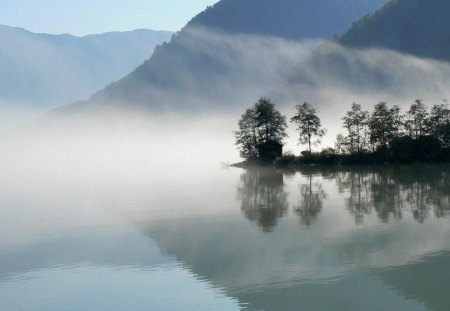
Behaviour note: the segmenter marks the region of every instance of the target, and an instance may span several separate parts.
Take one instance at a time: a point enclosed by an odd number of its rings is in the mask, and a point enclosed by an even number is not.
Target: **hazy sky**
[[[121,31],[142,28],[147,28],[157,30],[167,30],[176,31],[186,24],[192,17],[206,8],[206,6],[213,4],[219,0],[0,0],[0,24],[21,27],[34,32],[41,32],[58,34],[63,33],[69,33],[77,35],[81,35],[111,31]]]

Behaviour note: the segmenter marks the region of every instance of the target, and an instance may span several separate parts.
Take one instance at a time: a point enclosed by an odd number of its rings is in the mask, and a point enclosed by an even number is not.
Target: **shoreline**
[[[273,163],[266,163],[260,160],[247,160],[240,162],[231,164],[228,166],[235,168],[247,169],[260,168],[292,169],[297,170],[307,168],[323,168],[327,169],[334,168],[343,168],[366,167],[389,167],[412,166],[444,165],[450,165],[450,160],[442,161],[426,161],[404,162],[391,162],[387,161],[383,162],[368,162],[360,161],[362,162],[340,161],[332,163],[303,161],[301,160],[288,163],[277,163],[278,160]],[[301,157],[296,157],[294,158],[298,159]]]

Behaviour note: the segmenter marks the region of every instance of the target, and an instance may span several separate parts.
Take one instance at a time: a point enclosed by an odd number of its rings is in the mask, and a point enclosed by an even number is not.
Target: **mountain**
[[[345,46],[359,48],[380,47],[418,56],[428,58],[450,61],[450,1],[444,0],[396,0],[389,3],[382,9],[373,14],[366,17],[358,22],[345,34],[337,41]]]
[[[449,97],[450,80],[450,2],[446,0],[393,0],[376,12],[354,23],[353,27],[335,41],[336,45],[330,43],[320,46],[306,61],[300,62],[273,94],[280,101],[298,100],[305,98],[321,101],[315,95],[326,92],[336,94],[343,93],[373,94],[378,96],[371,101],[384,99],[405,99],[410,102],[415,98],[424,98],[438,100]]]
[[[170,39],[171,33],[162,31],[140,30],[125,32],[116,32],[80,37],[69,35],[54,35],[33,33],[20,28],[16,28],[0,25],[0,105],[31,105],[35,108],[46,108],[84,98],[96,90],[121,77],[138,66],[150,56],[155,46]]]
[[[369,1],[351,0],[223,0],[193,18],[184,29],[172,38],[171,42],[158,48],[150,59],[127,76],[93,95],[88,102],[76,103],[65,108],[66,112],[80,109],[117,106],[122,107],[144,107],[153,110],[190,110],[208,107],[232,107],[254,98],[271,87],[287,74],[296,61],[303,58],[310,51],[314,44],[299,45],[300,40],[327,39],[348,29],[354,20],[382,6],[386,0],[375,0]]]
[[[199,26],[219,29],[231,34],[245,33],[250,34],[258,34],[266,36],[274,36],[288,39],[299,40],[307,38],[317,38],[328,39],[345,31],[351,26],[352,22],[381,7],[387,1],[373,0],[299,0],[295,1],[289,0],[223,0],[203,12],[190,21],[189,26]]]

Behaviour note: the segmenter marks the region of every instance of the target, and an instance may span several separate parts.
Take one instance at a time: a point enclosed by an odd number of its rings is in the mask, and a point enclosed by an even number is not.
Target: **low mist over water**
[[[188,308],[202,310],[262,309],[267,310],[328,309],[336,305],[345,305],[348,310],[377,310],[385,308],[416,310],[446,310],[450,248],[449,231],[450,170],[448,165],[335,168],[306,168],[298,172],[282,171],[269,168],[246,170],[222,167],[217,160],[224,150],[218,145],[208,145],[196,156],[185,151],[184,145],[168,139],[159,141],[167,156],[149,157],[156,149],[142,137],[133,141],[127,136],[121,141],[92,140],[82,151],[61,143],[57,149],[36,139],[33,151],[6,164],[3,157],[2,175],[0,247],[0,297],[4,307],[13,310],[65,310],[68,302],[76,309],[95,305],[100,309],[118,310],[129,305],[156,310]],[[26,300],[17,299],[25,291],[35,293]],[[90,293],[82,296],[73,296],[73,291]],[[193,131],[176,136],[188,142],[185,137]],[[202,137],[198,131],[197,142],[202,144]]]

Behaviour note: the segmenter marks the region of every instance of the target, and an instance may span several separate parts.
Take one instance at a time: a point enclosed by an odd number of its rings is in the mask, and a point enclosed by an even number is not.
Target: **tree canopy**
[[[427,130],[426,126],[429,113],[427,112],[427,108],[424,104],[422,100],[418,99],[411,105],[409,110],[406,114],[406,119],[404,125],[408,135],[415,139],[416,139],[423,135],[427,134]]]
[[[376,104],[368,122],[369,122],[370,138],[370,142],[374,149],[382,146],[386,146],[391,139],[398,136],[401,130],[402,126],[402,117],[400,114],[400,109],[398,106],[394,106],[390,109],[385,102],[380,102]]]
[[[321,127],[321,120],[317,115],[317,111],[309,103],[305,102],[301,105],[296,105],[296,115],[291,118],[291,122],[297,124],[297,130],[299,133],[299,143],[304,145],[308,145],[308,149],[311,154],[311,146],[319,144],[321,139],[326,133],[326,129]],[[314,137],[316,139],[314,142]]]
[[[431,162],[450,162],[450,110],[447,99],[440,104],[436,104],[429,110],[422,100],[416,99],[404,114],[398,105],[390,106],[384,102],[378,102],[370,113],[357,103],[353,103],[350,109],[343,118],[343,126],[347,133],[336,135],[335,149],[327,147],[320,152],[313,153],[311,149],[313,145],[318,144],[326,132],[322,125],[316,109],[306,102],[296,106],[296,114],[289,119],[294,123],[299,134],[298,140],[300,144],[308,145],[308,151],[303,151],[299,157],[291,153],[283,156],[282,152],[287,126],[286,117],[276,110],[274,104],[268,98],[262,98],[242,114],[238,124],[239,130],[235,132],[236,143],[242,157],[248,160],[257,160],[267,163],[274,163],[281,166],[318,163],[329,164],[350,164]]]
[[[363,111],[361,105],[353,102],[351,110],[347,112],[346,116],[343,119],[344,123],[344,127],[347,129],[348,133],[347,139],[345,143],[348,147],[348,150],[353,153],[359,153],[363,152],[366,148],[368,144],[368,134],[369,114],[367,111]]]
[[[242,157],[246,159],[253,159],[262,158],[262,151],[263,149],[267,151],[268,147],[277,145],[282,146],[284,138],[287,138],[286,128],[287,130],[287,124],[286,117],[282,115],[279,111],[275,109],[275,105],[267,98],[260,98],[256,104],[251,108],[246,110],[242,115],[238,123],[239,130],[234,132],[236,143]]]

